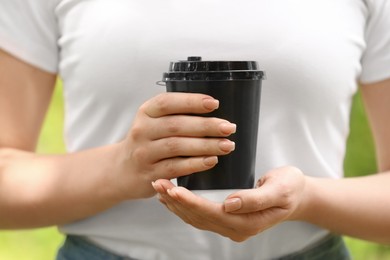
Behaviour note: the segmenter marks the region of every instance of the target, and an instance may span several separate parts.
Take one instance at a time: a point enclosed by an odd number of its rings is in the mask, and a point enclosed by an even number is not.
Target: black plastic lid
[[[264,79],[264,72],[259,70],[258,69],[257,61],[202,61],[201,57],[193,56],[184,61],[170,62],[169,71],[163,74],[163,82],[172,81],[199,80],[259,80]]]

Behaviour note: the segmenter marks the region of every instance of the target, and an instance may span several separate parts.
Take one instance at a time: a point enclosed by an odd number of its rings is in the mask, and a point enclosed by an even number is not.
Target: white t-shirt
[[[276,0],[272,1],[260,0],[93,0],[0,0],[0,47],[27,62],[47,71],[59,73],[64,83],[66,138],[67,150],[71,152],[112,143],[122,139],[128,131],[137,108],[147,99],[166,90],[155,84],[167,69],[170,61],[181,60],[189,56],[202,56],[204,60],[257,60],[260,66],[268,75],[263,85],[256,171],[257,178],[270,169],[285,165],[296,165],[308,175],[335,178],[342,177],[346,138],[348,134],[351,99],[357,88],[357,80],[367,83],[390,78],[390,2],[386,0]],[[302,222],[285,222],[242,243],[236,243],[211,232],[201,231],[185,224],[161,205],[156,198],[125,202],[96,216],[62,227],[62,232],[83,235],[105,248],[120,254],[141,259],[270,259],[300,250],[327,234],[327,230]],[[228,192],[216,196],[222,200]]]

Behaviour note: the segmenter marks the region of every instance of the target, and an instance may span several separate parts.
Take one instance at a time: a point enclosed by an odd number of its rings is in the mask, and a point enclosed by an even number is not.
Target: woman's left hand
[[[273,170],[269,172],[257,182],[256,188],[238,191],[228,196],[223,203],[216,203],[196,195],[190,191],[182,187],[177,187],[167,180],[159,180],[153,183],[153,187],[159,194],[160,201],[171,211],[181,218],[185,222],[201,230],[206,230],[214,232],[238,242],[243,241],[283,221],[297,219],[304,209],[305,177],[300,170],[294,167],[281,167]]]

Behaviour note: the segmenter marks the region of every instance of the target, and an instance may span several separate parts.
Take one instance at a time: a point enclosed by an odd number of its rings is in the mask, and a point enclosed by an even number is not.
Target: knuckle
[[[168,97],[168,93],[162,93],[155,97],[155,103],[156,107],[159,112],[164,113],[169,110],[170,103]]]
[[[137,162],[146,161],[149,156],[148,150],[144,147],[138,147],[136,148],[135,148],[132,154],[133,159]]]
[[[166,143],[167,144],[165,144],[169,152],[174,155],[178,155],[180,151],[180,142],[179,138],[173,137],[169,138],[167,138]]]
[[[168,119],[167,119],[165,123],[165,125],[169,133],[178,133],[182,127],[181,123],[179,122],[181,121],[176,118],[172,117]]]
[[[131,130],[129,136],[130,134],[130,136],[133,140],[137,140],[142,139],[142,138],[145,134],[145,130],[144,127],[143,127],[139,124],[134,124],[134,125]]]
[[[138,109],[138,114],[146,114],[147,108],[150,104],[150,101],[147,101],[143,103]]]
[[[183,103],[186,107],[191,108],[189,107],[196,108],[199,106],[199,101],[202,99],[198,99],[202,96],[197,94],[191,93],[186,93],[186,94],[182,96]]]
[[[259,198],[255,198],[257,199],[254,199],[252,203],[249,204],[252,205],[253,205],[254,209],[255,210],[267,208],[265,206],[265,201]]]
[[[175,165],[175,160],[171,159],[167,160],[166,159],[165,167],[165,171],[169,178],[172,178],[177,177],[180,171],[176,164]]]

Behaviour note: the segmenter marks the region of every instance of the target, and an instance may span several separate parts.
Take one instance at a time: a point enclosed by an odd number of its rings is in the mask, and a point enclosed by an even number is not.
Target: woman
[[[68,237],[57,259],[303,259],[349,259],[339,233],[388,244],[390,229],[387,184],[390,180],[390,124],[387,113],[390,109],[390,32],[390,2],[385,0],[317,1],[202,1],[176,0],[110,1],[106,0],[84,1],[62,0],[8,1],[0,2],[0,46],[1,50],[0,103],[0,186],[0,227],[9,229],[58,225]],[[164,90],[155,85],[171,60],[183,59],[191,55],[200,55],[209,60],[257,60],[268,76],[262,95],[256,176],[259,181],[254,189],[213,194],[221,203],[209,201],[169,181],[177,177],[208,169],[217,164],[218,157],[234,151],[234,144],[227,138],[236,131],[234,123],[222,119],[193,116],[218,109],[219,101],[206,95],[177,93],[161,94]],[[348,130],[351,99],[360,84],[375,138],[380,175],[342,180],[342,164]],[[64,85],[67,154],[46,156],[33,153],[37,138],[57,75],[62,78]]]

